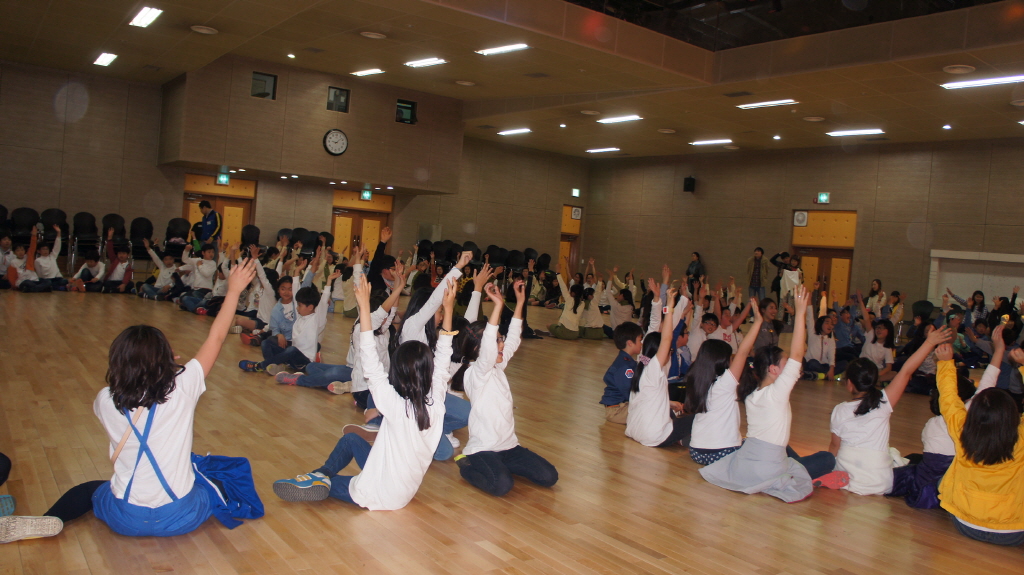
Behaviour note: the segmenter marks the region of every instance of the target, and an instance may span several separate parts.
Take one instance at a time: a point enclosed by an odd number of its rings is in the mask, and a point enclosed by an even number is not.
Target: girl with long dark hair
[[[580,338],[580,318],[585,308],[583,300],[583,286],[578,283],[570,287],[566,286],[564,278],[570,268],[568,257],[561,264],[561,272],[556,276],[564,301],[563,309],[558,322],[550,325],[548,329],[551,335],[559,339],[574,340]]]
[[[111,344],[106,379],[108,386],[101,390],[94,401],[93,410],[106,431],[114,472],[109,481],[90,481],[71,488],[41,517],[0,517],[0,543],[59,534],[65,523],[91,511],[117,533],[129,536],[172,536],[192,532],[213,514],[215,503],[207,488],[208,481],[194,471],[192,455],[193,429],[196,405],[206,389],[206,378],[212,370],[234,318],[229,312],[217,316],[205,341],[193,359],[179,366],[168,341],[159,329],[144,324],[127,327]],[[241,293],[255,277],[258,261],[250,259],[232,270],[224,302],[225,309],[234,309]]]
[[[881,382],[891,381],[895,378],[896,372],[892,370],[895,352],[895,330],[892,323],[888,320],[878,320],[872,325],[862,293],[858,289],[857,298],[860,309],[860,320],[866,337],[859,357],[871,360],[878,369],[877,380]]]
[[[319,501],[332,497],[372,510],[392,510],[404,508],[415,495],[441,438],[444,403],[452,352],[452,319],[456,290],[454,281],[448,281],[442,298],[443,328],[433,351],[424,342],[413,340],[400,344],[392,356],[389,372],[385,372],[377,351],[372,325],[370,306],[370,287],[364,278],[358,278],[354,293],[360,309],[359,349],[364,372],[383,420],[373,446],[356,433],[348,433],[342,436],[323,466],[310,473],[274,482],[274,493],[286,501]],[[354,460],[363,471],[354,477],[337,474]]]

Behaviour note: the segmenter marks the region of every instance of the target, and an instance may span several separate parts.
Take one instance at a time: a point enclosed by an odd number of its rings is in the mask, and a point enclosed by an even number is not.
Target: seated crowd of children
[[[818,487],[903,498],[912,507],[947,509],[959,533],[991,544],[1018,545],[1024,542],[1024,423],[1020,417],[1024,355],[1016,297],[995,299],[991,312],[978,291],[969,303],[949,292],[936,318],[931,305],[914,305],[908,343],[898,348],[897,329],[904,315],[904,294],[883,292],[880,279],[840,306],[833,296],[788,280],[776,297],[744,300],[733,279],[710,288],[698,253],[682,278],[674,282],[667,264],[658,279],[635,280],[631,271],[620,281],[617,267],[599,276],[593,258],[575,278],[567,258],[557,274],[536,270],[532,258],[521,270],[474,261],[472,251],[463,251],[450,269],[431,258],[386,254],[392,231],[386,227],[372,256],[357,246],[348,259],[325,244],[304,246],[283,235],[275,247],[194,245],[179,260],[144,244],[155,266],[151,278],[134,285],[129,253],[108,240],[106,262],[91,252],[72,280],[60,283],[54,248],[2,244],[6,282],[23,291],[69,290],[132,293],[215,318],[209,337],[191,362],[178,367],[160,330],[141,325],[126,329],[112,345],[108,384],[96,399],[96,412],[110,437],[114,478],[75,486],[42,517],[13,516],[13,501],[0,519],[0,542],[58,534],[63,523],[91,511],[117,532],[132,535],[169,535],[190,532],[212,514],[229,524],[210,501],[226,495],[222,481],[200,481],[204,470],[192,466],[173,427],[190,426],[194,410],[227,333],[238,334],[243,344],[260,348],[262,358],[240,361],[240,370],[272,376],[277,383],[352,394],[365,423],[347,426],[321,466],[273,484],[273,492],[285,501],[304,502],[334,498],[371,510],[399,510],[413,499],[432,460],[454,459],[467,483],[497,497],[513,489],[515,475],[547,488],[559,480],[555,466],[518,442],[506,368],[525,337],[540,338],[525,321],[529,306],[561,307],[559,320],[540,333],[562,339],[611,339],[619,352],[605,376],[602,403],[608,422],[625,425],[625,435],[647,447],[683,447],[710,484],[743,493],[766,493],[787,502],[803,501]],[[829,449],[802,456],[790,447],[791,393],[801,378],[842,381],[851,397],[832,411]],[[889,446],[889,419],[905,391],[931,395],[934,415],[922,432],[923,454],[904,457]],[[321,348],[330,310],[355,319],[345,364],[322,364]],[[127,376],[133,353],[163,358],[145,381]],[[967,369],[988,364],[979,386],[969,380]],[[451,432],[468,426],[469,442],[456,457],[460,443]],[[789,350],[779,347],[779,333],[793,330]],[[478,320],[484,298],[494,304],[488,317]],[[353,460],[361,470],[357,475],[339,475]],[[263,514],[257,495],[246,518]],[[741,431],[741,403],[746,411],[746,437]],[[410,295],[403,313],[398,313],[401,294]],[[799,270],[791,257],[784,273]],[[165,415],[154,425],[158,405]]]

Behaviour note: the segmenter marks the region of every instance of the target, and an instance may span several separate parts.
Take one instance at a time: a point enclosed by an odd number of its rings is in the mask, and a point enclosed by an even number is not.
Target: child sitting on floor
[[[53,227],[57,232],[52,251],[47,244],[40,245],[38,249],[38,254],[35,259],[35,271],[40,280],[45,280],[49,281],[51,288],[60,291],[66,291],[67,280],[63,278],[59,270],[58,257],[61,250],[61,229],[56,223]]]
[[[151,284],[142,284],[139,296],[148,299],[152,299],[163,301],[175,283],[173,277],[177,269],[174,256],[165,252],[161,259],[154,250],[148,239],[143,239],[143,243],[149,255],[159,271],[158,275],[155,282]]]
[[[102,279],[105,274],[105,265],[100,259],[99,252],[95,250],[91,250],[84,255],[85,260],[83,264],[69,283],[69,291],[88,292],[100,292],[102,288]]]

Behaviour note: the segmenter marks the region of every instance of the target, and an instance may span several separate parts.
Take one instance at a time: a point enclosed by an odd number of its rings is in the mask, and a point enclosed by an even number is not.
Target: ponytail
[[[657,355],[661,342],[661,332],[651,332],[644,338],[641,352],[631,385],[631,392],[639,392],[639,383],[643,372],[649,361]]]
[[[452,329],[460,331],[453,342],[452,362],[461,364],[452,377],[451,384],[451,390],[460,392],[464,392],[464,377],[470,363],[478,359],[483,332],[487,324],[487,320],[479,320],[470,324],[465,318],[459,317],[454,320]]]
[[[574,300],[574,304],[572,310],[573,314],[578,313],[578,308],[581,302],[583,289],[581,285],[577,283],[570,288],[570,294]],[[566,301],[566,306],[568,303]]]
[[[878,386],[878,367],[873,361],[867,358],[858,358],[848,365],[845,372],[847,377],[857,392],[865,393],[854,414],[858,416],[866,414],[880,406],[883,398],[882,390]]]
[[[759,388],[761,383],[767,378],[770,367],[781,362],[784,352],[779,346],[763,346],[754,353],[753,368],[745,367],[737,389],[737,401],[743,403],[748,396]]]

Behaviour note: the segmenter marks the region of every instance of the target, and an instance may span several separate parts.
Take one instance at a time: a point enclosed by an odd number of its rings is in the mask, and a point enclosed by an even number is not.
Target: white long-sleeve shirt
[[[408,341],[419,341],[426,344],[427,340],[425,329],[427,322],[434,317],[437,310],[442,304],[445,290],[449,280],[457,281],[462,275],[462,271],[455,266],[434,289],[430,297],[418,311],[410,316],[404,318],[400,336],[399,345]]]
[[[815,360],[819,362],[823,365],[835,366],[835,339],[828,335],[823,335],[815,333],[815,327],[816,321],[813,311],[813,306],[809,304],[807,308],[806,319],[807,347],[804,359],[809,360]]]
[[[105,271],[105,264],[100,260],[94,267],[90,267],[85,264],[82,265],[74,276],[74,279],[81,279],[83,271],[87,269],[90,273],[93,279],[98,279],[102,281]]]
[[[599,281],[594,289],[595,291],[593,298],[588,302],[581,302],[581,307],[584,308],[581,314],[580,321],[581,327],[592,328],[603,328],[605,324],[603,316],[599,308],[599,303],[603,294],[606,293]]]
[[[584,310],[584,303],[581,301],[576,311],[573,311],[574,304],[574,300],[561,274],[557,274],[556,276],[564,302],[564,306],[558,323],[571,332],[579,330],[581,316]]]
[[[267,277],[263,266],[257,265],[257,275],[260,286],[253,299],[257,312],[257,318],[268,325],[274,308],[277,302],[275,295],[274,288]]]
[[[790,358],[774,382],[756,390],[746,397],[745,402],[747,417],[747,438],[755,438],[784,448],[789,442],[792,418],[790,395],[800,377],[802,366],[800,359]]]
[[[173,265],[169,267],[164,265],[162,261],[157,255],[153,249],[149,248],[147,250],[152,260],[160,271],[154,285],[155,289],[160,289],[166,286],[173,284],[173,274],[177,271],[177,267]]]
[[[470,438],[462,453],[468,455],[483,451],[501,452],[511,449],[519,445],[515,430],[512,396],[505,369],[521,343],[522,319],[514,317],[510,323],[502,353],[502,361],[497,363],[498,353],[497,337],[500,326],[488,324],[485,328],[481,340],[478,358],[467,369],[464,375],[464,389],[472,404],[468,425]]]
[[[326,325],[327,314],[331,291],[330,287],[326,287],[322,292],[319,304],[315,307],[313,312],[307,315],[299,315],[294,322],[292,332],[292,345],[300,351],[311,361],[315,360],[320,337]]]
[[[389,352],[390,334],[389,327],[393,321],[397,311],[397,307],[387,310],[379,306],[371,315],[371,327],[373,331],[378,357],[385,372],[390,369],[390,356]],[[352,368],[351,375],[351,392],[357,392],[369,389],[369,384],[363,372],[360,350],[360,325],[357,320],[353,327],[354,332],[350,340],[350,346],[346,361],[348,366]]]
[[[37,256],[34,263],[35,270],[39,278],[46,279],[62,278],[57,260],[61,247],[61,237],[57,235],[53,248],[47,256]]]
[[[217,268],[217,262],[200,258],[188,257],[182,257],[182,263],[192,266],[192,275],[193,277],[191,285],[192,289],[213,289]]]
[[[669,403],[668,384],[667,378],[669,365],[662,366],[656,357],[652,357],[640,376],[639,390],[630,393],[625,435],[646,446],[656,447],[662,444],[672,433],[673,425]]]
[[[923,452],[951,456],[956,456],[954,443],[948,432],[948,428],[942,416],[938,414],[927,421],[922,431]],[[1001,368],[997,365],[989,365],[984,372],[975,393],[976,394],[988,388],[996,386]],[[969,410],[973,397],[965,403],[965,407]]]
[[[379,431],[361,472],[352,479],[349,485],[349,494],[355,503],[369,510],[394,510],[404,508],[414,497],[431,462],[442,433],[445,410],[445,396],[451,363],[452,336],[443,335],[439,336],[434,355],[434,371],[426,407],[430,424],[426,430],[420,430],[409,400],[402,398],[390,383],[377,354],[376,344],[372,331],[360,331],[359,335],[361,359],[376,407],[383,416]]]

